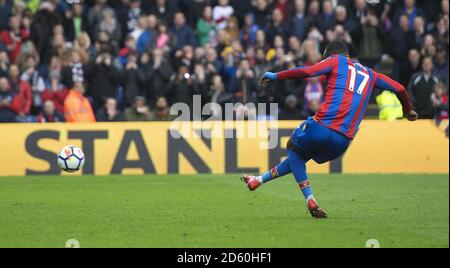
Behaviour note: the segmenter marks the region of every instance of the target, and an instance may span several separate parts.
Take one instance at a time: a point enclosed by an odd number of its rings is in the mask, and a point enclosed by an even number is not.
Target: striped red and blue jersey
[[[327,89],[324,101],[313,118],[321,124],[342,134],[351,139],[353,139],[365,114],[374,88],[378,88],[384,90],[388,90],[396,94],[402,104],[404,112],[409,114],[411,107],[406,89],[400,84],[383,74],[378,73],[356,61],[342,55],[334,55],[312,66],[300,67],[277,73],[278,79],[282,80],[291,79],[297,79],[325,75],[327,78]]]

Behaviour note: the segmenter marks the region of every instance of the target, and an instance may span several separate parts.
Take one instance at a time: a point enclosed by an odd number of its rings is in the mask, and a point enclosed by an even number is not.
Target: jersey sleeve
[[[310,66],[304,66],[295,68],[277,73],[278,79],[283,80],[304,78],[321,76],[322,75],[329,74],[338,63],[338,59],[336,56],[332,56],[314,65]]]
[[[388,90],[394,93],[397,97],[401,103],[403,108],[404,113],[409,113],[412,109],[410,101],[408,95],[407,91],[404,86],[385,75],[384,74],[376,73],[377,77],[375,87],[380,88],[378,89]]]

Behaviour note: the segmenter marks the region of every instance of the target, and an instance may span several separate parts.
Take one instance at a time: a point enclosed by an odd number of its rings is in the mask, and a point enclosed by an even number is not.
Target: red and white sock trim
[[[272,168],[271,171],[272,178],[274,178],[274,179],[279,177],[278,171],[276,167],[274,168]]]
[[[306,188],[311,187],[310,181],[309,180],[305,180],[305,181],[299,183],[299,186],[301,190],[305,189]]]

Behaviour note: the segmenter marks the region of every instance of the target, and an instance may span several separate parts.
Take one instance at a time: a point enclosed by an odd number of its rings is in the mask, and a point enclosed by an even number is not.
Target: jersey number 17
[[[350,74],[350,78],[349,89],[350,91],[354,92],[357,75],[361,75],[363,78],[362,82],[360,83],[356,92],[361,95],[362,95],[363,91],[365,88],[369,80],[369,74],[366,73],[360,70],[357,71],[355,67],[351,65],[349,65]]]

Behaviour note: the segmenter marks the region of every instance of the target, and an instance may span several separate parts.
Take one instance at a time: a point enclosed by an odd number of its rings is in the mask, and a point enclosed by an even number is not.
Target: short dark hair
[[[326,48],[323,57],[326,58],[330,57],[331,55],[338,54],[346,56],[349,56],[349,51],[347,45],[343,42],[338,40],[334,40],[329,43]]]

